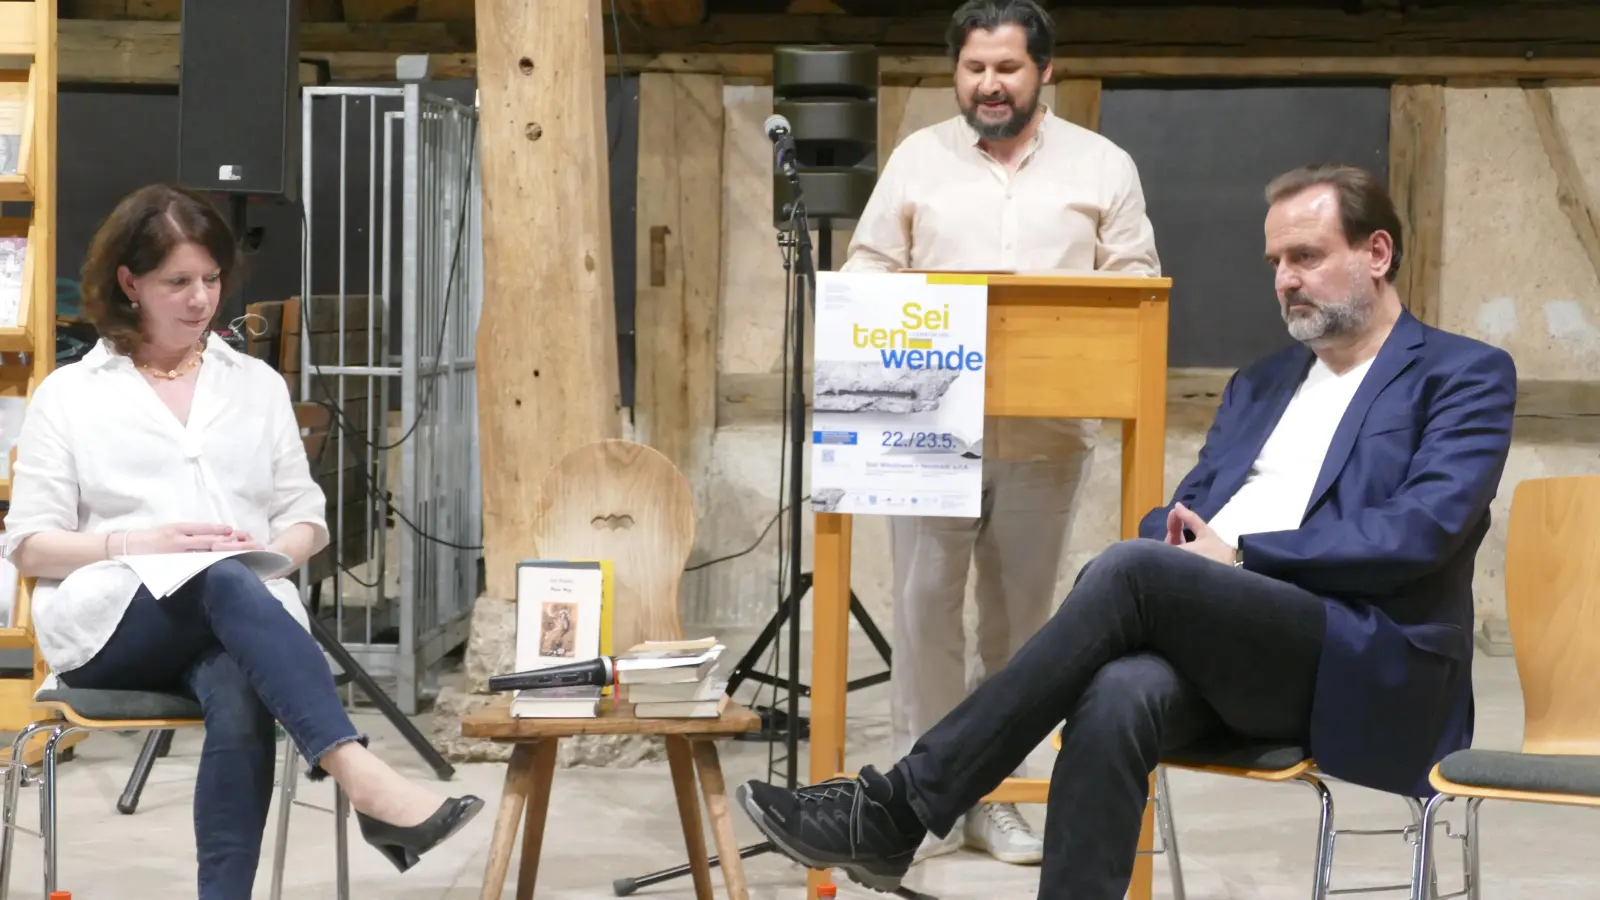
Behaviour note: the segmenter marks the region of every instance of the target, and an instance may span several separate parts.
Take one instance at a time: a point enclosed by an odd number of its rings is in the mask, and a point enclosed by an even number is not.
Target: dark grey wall
[[[62,89],[59,101],[58,309],[65,314],[76,309],[77,281],[90,238],[119,198],[140,186],[177,177],[177,90],[122,90],[97,86],[90,89]],[[344,291],[364,294],[368,279],[368,160],[373,102],[378,106],[377,165],[382,168],[382,112],[401,109],[399,99],[351,98],[343,103],[345,167],[340,165],[340,100],[319,99],[313,109],[313,168],[311,189],[314,292],[331,294],[340,288],[339,255],[345,256]],[[624,404],[631,404],[634,368],[634,250],[637,155],[637,78],[607,78],[607,111],[610,134],[611,212],[619,361]],[[301,206],[267,201],[251,201],[247,214],[248,226],[264,228],[262,244],[250,261],[249,278],[233,305],[286,298],[301,291]],[[431,82],[428,91],[470,104],[476,87],[472,80]],[[397,192],[390,227],[394,247],[390,284],[398,286],[400,206]],[[398,287],[391,299],[393,322],[399,323]],[[347,205],[341,230],[337,209],[341,193]],[[391,350],[398,350],[399,324],[391,332]],[[400,183],[398,159],[392,173],[395,187]],[[395,127],[395,153],[401,142]],[[338,253],[341,234],[347,247]]]
[[[1171,277],[1169,359],[1172,366],[1236,367],[1289,343],[1274,295],[1272,273],[1263,260],[1264,187],[1274,175],[1303,164],[1336,161],[1365,166],[1387,180],[1389,95],[1387,84],[1242,84],[1146,81],[1103,86],[1100,132],[1129,152],[1138,166],[1165,275]]]

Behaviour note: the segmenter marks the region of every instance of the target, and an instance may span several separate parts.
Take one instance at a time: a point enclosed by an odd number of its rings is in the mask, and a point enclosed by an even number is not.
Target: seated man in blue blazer
[[[761,830],[787,855],[811,868],[843,868],[852,879],[882,891],[896,888],[926,832],[942,835],[1064,721],[1062,748],[1050,790],[1039,898],[1119,900],[1129,885],[1150,774],[1162,756],[1220,737],[1307,745],[1323,771],[1349,782],[1416,798],[1432,795],[1426,777],[1435,760],[1471,742],[1472,577],[1511,440],[1516,384],[1514,361],[1500,349],[1422,324],[1403,308],[1393,284],[1403,254],[1400,222],[1380,180],[1360,168],[1329,166],[1292,170],[1267,189],[1264,255],[1274,269],[1279,310],[1296,344],[1240,370],[1229,381],[1197,462],[1169,505],[1146,515],[1138,539],[1114,545],[1086,566],[1054,616],[1009,663],[930,731],[891,768],[790,791],[756,781],[740,786],[739,800]]]

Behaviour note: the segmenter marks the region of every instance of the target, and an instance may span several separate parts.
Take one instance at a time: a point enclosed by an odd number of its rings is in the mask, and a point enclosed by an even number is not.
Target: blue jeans
[[[303,756],[313,764],[312,779],[327,775],[316,764],[334,746],[353,740],[366,744],[340,704],[330,668],[318,645],[255,575],[241,564],[224,559],[160,601],[142,586],[106,645],[85,665],[57,676],[69,688],[160,691],[193,696],[203,709],[205,735],[193,804],[200,900],[233,900],[250,897],[272,794],[276,760],[275,722],[280,722]]]

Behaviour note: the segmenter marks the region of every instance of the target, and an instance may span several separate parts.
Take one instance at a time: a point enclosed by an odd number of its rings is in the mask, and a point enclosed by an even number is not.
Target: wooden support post
[[[502,598],[514,597],[515,561],[537,553],[532,537],[539,508],[539,487],[548,469],[567,452],[592,441],[620,436],[601,28],[601,8],[590,0],[478,0],[476,7],[483,196],[484,298],[477,338],[477,373],[487,593]]]
[[[1568,219],[1596,277],[1600,279],[1600,216],[1571,146],[1571,141],[1557,114],[1553,97],[1548,88],[1542,85],[1524,85],[1524,94],[1556,179],[1558,205]]]
[[[636,354],[635,439],[660,451],[688,476],[701,505],[715,424],[718,347],[716,322],[721,276],[723,101],[723,79],[719,75],[647,73],[640,76],[637,200]]]
[[[1441,82],[1402,81],[1391,87],[1389,167],[1390,191],[1405,231],[1405,250],[1396,286],[1403,303],[1421,322],[1438,325],[1442,266],[1445,175],[1445,110],[1444,87]]]
[[[1087,78],[1062,79],[1055,84],[1056,93],[1055,112],[1061,118],[1090,130],[1098,131],[1100,111],[1101,83],[1099,79]]]

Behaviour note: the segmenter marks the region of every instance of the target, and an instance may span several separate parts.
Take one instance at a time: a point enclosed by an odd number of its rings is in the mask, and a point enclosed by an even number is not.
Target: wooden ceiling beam
[[[602,9],[608,13],[613,2],[621,19],[633,19],[635,24],[655,28],[675,28],[699,25],[704,21],[707,11],[705,0],[599,0]]]
[[[59,19],[179,21],[183,0],[58,0]],[[339,22],[345,19],[341,0],[299,0],[301,5],[300,14],[302,22]],[[465,0],[467,7],[466,17],[471,18],[471,0]]]
[[[1076,7],[1056,10],[1059,56],[1322,56],[1345,57],[1435,56],[1538,58],[1600,56],[1600,3],[1544,5],[1538,15],[1507,8],[1473,10],[1469,16],[1459,8],[1419,10],[1402,14],[1378,12],[1348,14],[1335,9],[1295,9],[1254,10],[1220,7],[1128,8],[1116,10]],[[678,53],[768,52],[773,45],[817,43],[871,44],[886,54],[917,55],[943,52],[947,16],[869,17],[846,15],[714,15],[696,26],[644,28],[619,16],[623,52]]]
[[[1096,41],[1065,45],[1055,64],[1057,77],[1123,78],[1154,77],[1193,78],[1526,78],[1571,79],[1600,77],[1600,12],[1586,24],[1570,20],[1571,39],[1531,55],[1508,52],[1492,55],[1484,39],[1451,45],[1420,42],[1426,52],[1379,54],[1361,43],[1306,40],[1299,52],[1262,52],[1251,46],[1207,52],[1173,50],[1180,36],[1153,30],[1141,41],[1119,31]],[[306,23],[301,32],[303,57],[329,60],[335,81],[392,80],[394,56],[407,52],[435,55],[435,77],[471,77],[474,70],[472,31],[458,22],[400,23]],[[180,23],[169,21],[108,21],[61,19],[59,23],[61,82],[176,83]],[[772,45],[748,42],[749,33],[714,32],[708,43],[718,50],[655,50],[623,29],[623,70],[633,75],[641,71],[705,72],[758,80],[770,76]],[[898,46],[884,46],[880,66],[886,81],[950,74],[941,46],[903,42]],[[1509,48],[1521,45],[1511,24],[1503,27]],[[1538,23],[1523,23],[1521,34],[1530,34]],[[690,30],[704,37],[705,27]]]

